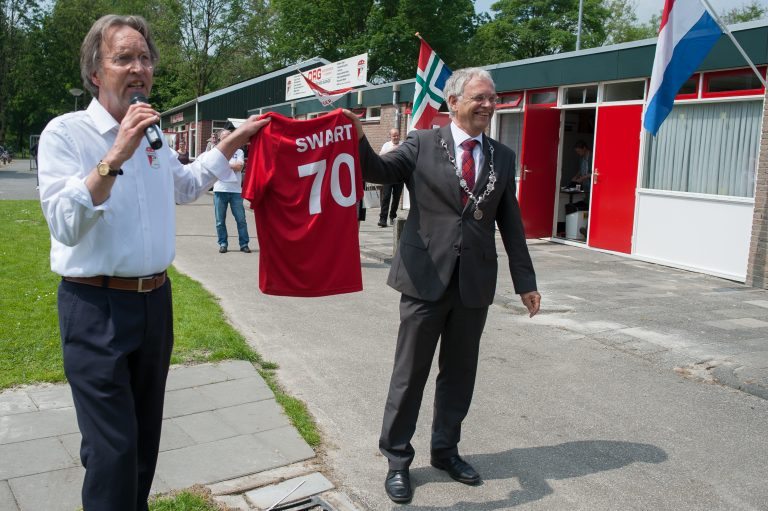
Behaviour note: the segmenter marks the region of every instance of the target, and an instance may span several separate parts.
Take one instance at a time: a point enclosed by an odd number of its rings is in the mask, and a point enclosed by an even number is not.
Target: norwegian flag
[[[452,72],[417,32],[416,36],[420,38],[421,43],[418,64],[417,75],[415,79],[415,89],[410,130],[431,128],[431,123],[444,100],[443,89]]]
[[[306,76],[300,71],[301,75],[320,103],[325,107],[333,103],[349,92],[355,90],[352,88],[344,88],[332,91],[328,91],[315,83]]]

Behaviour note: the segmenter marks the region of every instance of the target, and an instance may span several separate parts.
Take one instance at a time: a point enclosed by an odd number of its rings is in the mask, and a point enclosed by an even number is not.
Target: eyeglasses
[[[482,104],[487,101],[495,105],[501,103],[501,98],[495,94],[493,95],[477,95],[466,98],[464,98],[468,100],[475,103]]]
[[[117,55],[103,58],[102,60],[109,60],[114,66],[129,69],[136,63],[141,67],[150,70],[152,70],[154,66],[154,62],[151,56],[143,54],[137,56],[126,54],[119,54]]]

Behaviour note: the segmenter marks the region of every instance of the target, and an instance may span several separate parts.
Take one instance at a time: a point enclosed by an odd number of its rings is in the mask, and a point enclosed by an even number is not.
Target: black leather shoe
[[[384,486],[388,496],[393,502],[400,503],[407,503],[411,501],[413,494],[410,481],[409,470],[405,469],[403,470],[388,470]]]
[[[451,478],[459,482],[469,485],[478,485],[481,481],[480,476],[470,464],[466,462],[458,455],[454,455],[447,458],[431,458],[431,465],[438,469],[446,471]]]

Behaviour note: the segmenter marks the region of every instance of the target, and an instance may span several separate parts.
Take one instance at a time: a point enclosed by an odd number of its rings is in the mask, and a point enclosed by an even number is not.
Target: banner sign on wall
[[[367,84],[367,74],[368,54],[366,53],[320,67],[304,71],[304,75],[315,84],[329,91],[365,85]],[[286,92],[285,97],[286,101],[313,96],[312,90],[299,73],[286,78]]]

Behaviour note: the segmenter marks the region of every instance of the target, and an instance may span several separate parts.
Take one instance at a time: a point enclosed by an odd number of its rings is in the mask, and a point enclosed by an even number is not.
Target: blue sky
[[[636,11],[640,21],[645,22],[655,13],[660,13],[663,8],[664,0],[635,0]],[[713,8],[720,14],[735,7],[746,5],[752,2],[746,0],[709,0]],[[497,0],[476,0],[475,5],[476,12],[489,12],[491,5]],[[768,6],[768,0],[758,0],[761,5]]]

